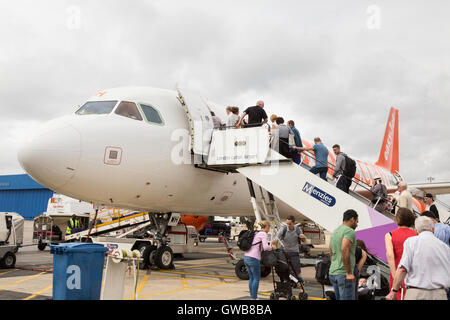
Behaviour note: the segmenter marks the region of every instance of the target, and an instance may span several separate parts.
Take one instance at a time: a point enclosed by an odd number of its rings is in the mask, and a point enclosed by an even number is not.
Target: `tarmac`
[[[134,282],[132,270],[126,273],[125,286],[123,296],[125,300],[250,300],[248,281],[241,280],[236,276],[233,265],[228,262],[229,258],[223,243],[219,243],[218,239],[211,238],[199,244],[199,252],[186,254],[182,257],[174,258],[175,270],[140,270],[137,287],[137,296],[134,296]],[[53,257],[48,247],[43,251],[39,251],[36,245],[22,247],[17,254],[16,269],[0,270],[0,300],[52,300],[53,268]],[[322,288],[314,279],[315,272],[314,267],[302,267],[302,275],[307,283],[305,288],[310,300],[322,300]],[[260,281],[258,300],[268,300],[274,289],[272,274]],[[26,220],[24,232],[24,244],[31,244],[32,228],[32,222]],[[239,250],[236,246],[235,253]],[[278,280],[276,274],[274,279]],[[294,294],[299,292],[294,290]]]

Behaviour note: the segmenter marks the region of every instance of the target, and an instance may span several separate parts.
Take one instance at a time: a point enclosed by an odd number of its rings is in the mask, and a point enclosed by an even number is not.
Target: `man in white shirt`
[[[440,223],[437,219],[434,213],[430,211],[426,211],[422,213],[421,212],[421,216],[425,216],[431,218],[434,224],[434,233],[435,237],[442,241],[449,246],[450,246],[450,227],[449,225]]]
[[[397,212],[399,208],[406,208],[412,211],[413,211],[412,204],[412,194],[406,189],[408,189],[408,185],[404,182],[400,182],[398,185],[398,191],[400,192],[400,196],[397,201],[396,212]]]
[[[450,288],[450,248],[445,244],[433,235],[434,229],[434,223],[429,217],[418,217],[415,222],[415,228],[419,236],[408,238],[404,243],[404,248],[402,257],[395,275],[391,292],[386,296],[386,300],[393,300],[404,280],[407,288],[405,300],[447,300],[446,289]]]

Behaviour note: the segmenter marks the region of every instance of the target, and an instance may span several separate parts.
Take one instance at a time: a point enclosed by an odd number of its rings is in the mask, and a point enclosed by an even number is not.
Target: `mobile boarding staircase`
[[[102,210],[96,210],[95,214],[91,214],[90,221],[90,225],[88,229],[70,235],[66,235],[65,242],[76,241],[89,241],[89,237],[96,237],[107,234],[112,235],[119,239],[124,238],[131,234],[138,234],[142,235],[149,231],[152,237],[160,241],[161,243],[166,244],[167,240],[167,232],[169,227],[177,226],[182,216],[176,213],[167,214],[144,212],[111,208],[107,208]]]
[[[249,185],[250,198],[253,208],[256,221],[264,219],[271,221],[274,226],[272,230],[272,237],[281,225],[281,221],[276,204],[276,198],[283,202],[318,225],[329,231],[333,231],[342,224],[342,217],[344,212],[349,209],[355,210],[359,216],[359,222],[357,230],[357,238],[363,240],[371,252],[383,261],[387,261],[384,242],[385,234],[396,228],[392,215],[378,212],[371,205],[371,201],[354,192],[348,194],[338,189],[332,184],[311,173],[305,168],[294,163],[271,148],[271,137],[267,127],[263,126],[243,129],[225,128],[214,128],[211,113],[211,108],[216,106],[198,95],[178,87],[178,98],[185,111],[189,123],[190,135],[190,147],[194,160],[194,165],[200,169],[211,170],[226,173],[238,173],[246,177]],[[262,205],[258,205],[254,184],[258,185],[261,193]],[[267,193],[267,197],[264,196],[264,189]]]
[[[387,212],[381,213],[375,210],[371,200],[364,197],[353,190],[348,194],[339,189],[330,181],[324,181],[320,177],[309,172],[310,167],[304,164],[297,165],[274,150],[270,146],[271,137],[266,127],[220,130],[213,130],[210,150],[204,162],[195,164],[200,169],[213,170],[226,173],[238,173],[246,177],[248,183],[250,198],[256,221],[267,220],[271,222],[271,239],[275,239],[277,231],[282,225],[276,201],[280,200],[316,224],[331,232],[342,224],[343,213],[350,208],[358,213],[359,221],[356,233],[357,239],[363,240],[371,254],[376,257],[377,264],[385,278],[389,278],[384,238],[386,233],[392,231],[397,227],[393,220],[393,215]],[[355,184],[366,189],[371,188],[360,181],[353,180]],[[314,158],[311,154],[304,152],[303,158],[309,157]]]
[[[275,226],[273,233],[282,225],[276,204],[277,198],[323,228],[331,232],[341,225],[343,213],[350,208],[358,212],[359,220],[357,231],[357,238],[364,241],[371,252],[386,262],[384,239],[386,233],[396,228],[393,217],[390,213],[381,213],[374,210],[370,200],[353,191],[348,194],[336,188],[334,184],[324,181],[317,175],[310,173],[307,167],[297,165],[274,150],[270,146],[271,137],[266,127],[240,129],[214,130],[208,155],[204,157],[205,162],[196,164],[198,168],[230,173],[238,173],[246,177],[249,185],[250,198],[254,211],[256,221],[269,220]],[[254,184],[260,188],[262,202],[258,204]],[[265,189],[267,196],[263,195]]]
[[[178,98],[185,112],[189,124],[190,146],[195,166],[200,169],[210,170],[226,173],[238,173],[247,178],[251,201],[256,221],[264,219],[272,221],[272,239],[281,223],[276,201],[278,199],[326,230],[332,231],[342,224],[342,217],[344,212],[349,209],[355,210],[360,218],[356,234],[357,238],[364,241],[370,252],[379,260],[380,264],[389,276],[389,269],[386,265],[386,256],[384,240],[385,234],[395,229],[396,225],[391,214],[378,212],[371,206],[371,201],[354,192],[346,193],[338,189],[332,184],[309,172],[307,168],[297,165],[271,148],[271,139],[267,126],[240,129],[228,128],[214,128],[211,111],[217,106],[198,95],[177,87]],[[258,185],[261,193],[261,205],[258,205],[254,184]],[[267,193],[267,197],[264,196],[264,189]]]
[[[90,218],[91,224],[88,229],[65,236],[65,241],[77,241],[84,240],[90,236],[97,236],[132,227],[142,228],[152,221],[152,216],[147,212],[141,212],[111,208],[106,208],[96,212],[97,217],[92,213]]]

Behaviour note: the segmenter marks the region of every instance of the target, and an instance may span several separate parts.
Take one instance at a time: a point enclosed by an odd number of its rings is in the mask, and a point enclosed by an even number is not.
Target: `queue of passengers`
[[[450,227],[437,222],[434,212],[427,211],[417,218],[412,211],[406,208],[400,208],[395,217],[398,228],[385,235],[386,254],[390,271],[389,290],[386,300],[450,300]],[[343,224],[333,231],[330,239],[329,252],[331,264],[328,272],[336,300],[356,300],[370,291],[367,278],[361,277],[361,272],[369,252],[364,242],[357,238],[355,230],[358,225],[358,213],[354,210],[347,210],[343,215]],[[277,249],[276,244],[268,245],[267,234],[270,230],[270,222],[264,221],[260,223],[262,229],[254,237],[251,249],[245,252],[244,261],[249,274],[249,287],[251,299],[257,299],[260,278],[261,262],[261,251],[269,251]],[[287,257],[299,281],[304,284],[305,282],[301,276],[301,267],[298,240],[306,238],[300,228],[296,227],[294,217],[289,217],[286,221],[286,226],[278,232],[277,239],[283,242]],[[303,286],[299,284],[300,294],[304,291]],[[437,233],[438,229],[440,233],[439,238]]]
[[[380,176],[376,176],[370,190],[373,196],[372,201],[376,210],[382,212],[388,210],[393,210],[398,228],[386,234],[385,239],[386,254],[390,270],[389,293],[386,297],[387,300],[443,300],[450,299],[450,226],[440,223],[439,215],[431,194],[426,194],[424,199],[428,208],[417,219],[412,210],[412,196],[405,182],[399,182],[398,187],[399,197],[393,204],[388,201],[387,190]],[[359,291],[367,289],[367,279],[358,279],[360,273],[368,252],[363,241],[357,240],[355,230],[358,224],[358,213],[353,210],[347,210],[343,216],[343,224],[334,231],[331,237],[329,251],[331,263],[329,275],[337,300],[356,300]],[[271,115],[269,130],[274,137],[271,147],[287,158],[292,158],[297,164],[301,164],[301,151],[313,151],[316,159],[315,166],[311,168],[311,173],[318,174],[327,182],[328,162],[328,151],[319,137],[314,139],[314,147],[303,147],[300,134],[293,120],[288,121],[287,125],[282,117]],[[239,117],[239,107],[227,107],[227,127],[242,128],[256,127],[268,123],[268,117],[264,109],[264,101],[258,101],[256,106],[248,108]],[[294,217],[290,217],[286,222],[287,226],[279,232],[278,237],[289,248],[291,239],[293,250],[289,251],[289,259],[294,268],[300,282],[304,283],[301,273],[297,242],[297,238],[305,239],[304,235],[294,225]],[[337,159],[333,175],[338,188],[348,193],[355,173],[349,172],[348,156],[342,152],[340,146],[336,144],[332,147]],[[250,275],[249,287],[252,299],[256,299],[260,275],[259,259],[261,259],[260,250],[246,252],[244,260]],[[261,225],[265,238],[271,225],[264,221]],[[262,250],[273,250],[274,246],[264,246]],[[289,139],[292,134],[295,143],[290,146]],[[268,242],[255,236],[255,241]]]
[[[407,201],[399,200],[396,206],[395,221],[399,228],[385,234],[385,244],[387,260],[390,270],[389,293],[385,298],[389,300],[445,300],[450,299],[450,226],[439,222],[438,216],[427,207],[427,211],[422,212],[418,218],[413,212],[411,204]],[[353,290],[358,284],[358,279],[352,271],[355,266],[359,266],[357,260],[353,261],[353,251],[358,245],[355,230],[358,224],[358,214],[353,210],[349,210],[344,214],[343,225],[334,231],[330,240],[330,255],[332,262],[329,275],[338,300],[353,300],[357,298],[357,294],[353,296]],[[405,182],[399,188],[406,199],[411,195]],[[373,189],[382,183],[378,181],[374,185]],[[432,194],[427,194],[426,198],[433,198]],[[375,189],[386,191],[379,187]],[[365,284],[359,283],[359,288]],[[350,259],[345,257],[350,255]]]
[[[315,164],[310,170],[313,174],[319,174],[324,181],[328,181],[327,176],[329,170],[328,153],[328,149],[323,143],[320,137],[315,137],[313,147],[304,147],[299,130],[295,126],[294,120],[289,120],[286,126],[284,118],[274,114],[270,116],[270,126],[268,123],[269,119],[264,108],[264,101],[260,100],[253,106],[248,108],[239,116],[239,107],[226,107],[227,121],[224,123],[212,113],[214,124],[216,128],[224,127],[231,128],[244,128],[257,127],[266,124],[268,125],[268,129],[273,137],[271,147],[285,157],[300,165],[302,160],[302,152],[306,151],[314,152]],[[412,211],[413,209],[413,198],[406,183],[402,181],[397,186],[399,195],[398,199],[388,200],[387,188],[383,183],[380,175],[376,175],[369,190],[372,194],[372,202],[375,209],[380,212],[390,212],[394,214],[401,208],[407,208]],[[356,173],[356,163],[348,155],[341,151],[340,145],[336,144],[332,147],[336,160],[333,172],[332,177],[337,188],[348,193]],[[427,206],[427,211],[434,212],[439,222],[439,213],[437,208],[434,204],[433,195],[427,193],[424,199]]]
[[[271,147],[285,157],[300,165],[302,160],[302,152],[307,151],[313,151],[316,159],[315,164],[310,171],[314,174],[319,174],[322,179],[327,181],[327,175],[329,167],[328,158],[328,150],[318,136],[314,140],[314,146],[304,148],[299,130],[295,126],[295,122],[291,119],[285,125],[285,118],[273,114],[270,118],[271,123],[268,129],[273,137]],[[239,116],[239,108],[230,106],[226,107],[227,120],[223,123],[212,111],[213,120],[215,128],[248,128],[261,126],[268,123],[269,119],[264,109],[264,101],[259,100],[254,106],[248,108]],[[339,145],[334,145],[333,150],[336,156],[336,164],[333,175],[337,187],[348,194],[354,173],[345,173],[345,168],[348,157],[345,153],[341,152]]]
[[[400,208],[397,213],[395,218],[398,228],[386,234],[385,239],[386,253],[390,271],[390,293],[386,296],[386,300],[447,300],[450,283],[450,248],[447,237],[444,241],[435,236],[436,226],[433,213],[427,211],[417,218],[410,209]],[[354,269],[357,264],[354,257],[357,243],[355,230],[358,224],[358,214],[353,210],[349,210],[344,213],[343,224],[334,231],[330,240],[330,253],[331,263],[329,276],[338,300],[355,300],[355,287],[359,280],[355,276]]]

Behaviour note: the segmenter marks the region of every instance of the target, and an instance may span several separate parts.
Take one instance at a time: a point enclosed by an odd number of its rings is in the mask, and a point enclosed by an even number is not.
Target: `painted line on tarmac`
[[[144,277],[139,284],[137,290],[137,297],[140,297],[141,292],[143,289],[146,283],[150,276],[151,275],[145,275]],[[133,293],[133,299],[136,298]]]
[[[161,295],[176,293],[187,291],[193,291],[191,290],[202,289],[217,286],[224,284],[226,283],[217,283],[219,284],[214,284],[196,287],[185,288],[171,291],[163,292],[141,296],[140,298],[144,298],[156,296]]]
[[[52,289],[52,285],[51,285],[47,287],[27,297],[22,300],[28,300],[32,299],[41,294]]]
[[[197,268],[211,266],[224,265],[229,263],[226,262],[223,262],[219,263],[210,264],[200,265],[193,265],[181,267],[176,267],[176,270],[186,269],[193,268]]]
[[[328,299],[323,298],[313,297],[308,297],[308,300],[318,300],[325,301]]]
[[[185,280],[192,281],[205,282],[210,283],[221,284],[224,282],[209,280],[202,279],[184,278]],[[156,275],[152,274],[154,275],[150,275],[150,277],[155,277],[168,279],[179,279],[181,278],[174,276],[176,277],[161,275]]]
[[[229,283],[210,280],[203,279],[181,278],[175,276],[157,275],[153,274],[151,275],[146,275],[142,281],[141,279],[140,287],[138,290],[138,300],[143,297],[155,296],[156,295],[175,293],[181,291],[185,290],[198,289],[210,287],[217,285],[227,284]],[[193,281],[210,283],[212,284],[204,286],[196,287],[190,287],[178,290],[173,291],[165,292],[149,295],[141,296],[140,294],[149,278],[153,278],[153,277],[157,278],[172,279],[176,280],[181,279],[185,281]],[[133,300],[133,297],[128,297],[130,298],[125,298],[125,300]],[[186,282],[186,286],[188,286],[187,284]]]
[[[220,275],[218,271],[214,270],[213,272],[218,276],[218,278],[221,282],[225,282],[225,279],[222,277]]]
[[[308,300],[327,300],[324,298],[312,297],[308,297]],[[272,293],[262,292],[258,292],[259,295],[270,296],[271,294]],[[293,296],[296,297],[298,300],[298,296],[296,295]]]
[[[182,272],[172,271],[159,270],[158,272],[164,273],[186,275],[190,275],[203,277],[220,278],[224,278],[240,280],[238,279],[240,278],[233,276],[213,275],[209,274],[205,274],[189,273]]]
[[[15,285],[32,279],[46,273],[47,272],[42,272],[37,274],[36,274],[25,278],[14,282],[4,286],[0,287],[0,290],[4,290],[4,289]]]
[[[31,268],[21,267],[20,266],[15,268],[19,270],[29,271],[44,272],[49,273],[53,273],[53,271],[51,268],[50,270],[40,269]]]
[[[13,269],[5,272],[0,273],[0,277],[11,272],[16,271],[17,271],[17,269]]]
[[[189,286],[186,279],[185,278],[181,278],[181,282],[183,290],[184,289],[189,289]]]

